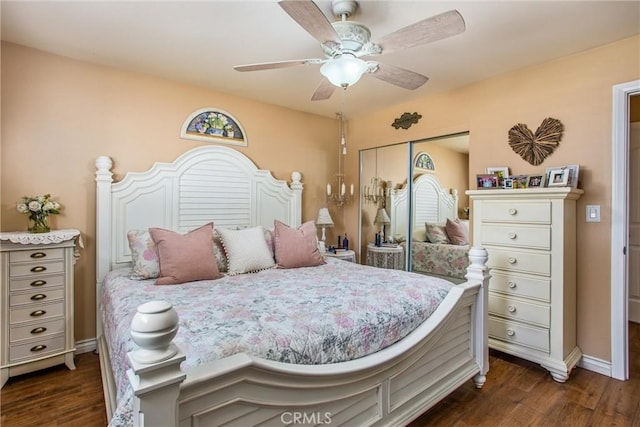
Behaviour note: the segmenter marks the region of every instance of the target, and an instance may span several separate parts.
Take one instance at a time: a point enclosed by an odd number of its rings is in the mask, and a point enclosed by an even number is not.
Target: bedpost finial
[[[150,301],[139,306],[131,322],[131,336],[133,340],[141,349],[133,352],[132,354],[133,359],[140,363],[147,364],[156,363],[173,357],[177,353],[177,348],[170,343],[177,333],[179,326],[179,321],[178,314],[170,303],[163,301]]]
[[[110,170],[113,164],[112,160],[107,156],[100,156],[96,159],[95,163],[96,167],[97,168],[99,172],[108,171]]]
[[[301,181],[302,177],[301,173],[297,171],[293,171],[291,174],[291,179],[292,181],[290,187],[293,189],[302,190],[303,185]]]

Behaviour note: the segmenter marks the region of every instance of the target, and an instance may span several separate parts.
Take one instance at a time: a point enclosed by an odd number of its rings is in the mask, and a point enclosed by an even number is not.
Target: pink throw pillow
[[[154,284],[159,285],[178,284],[191,281],[217,279],[221,277],[213,251],[213,223],[208,223],[183,235],[172,231],[159,228],[150,228],[149,232],[157,247],[160,270],[160,275]]]
[[[449,244],[450,242],[448,237],[446,233],[445,226],[440,224],[432,223],[425,223],[427,241],[431,243],[442,244]]]
[[[326,264],[318,248],[317,234],[315,223],[311,221],[306,222],[296,229],[290,227],[280,221],[274,220],[274,236],[275,258],[279,268],[292,268],[316,266]]]
[[[453,220],[447,219],[445,226],[445,230],[448,237],[451,243],[455,245],[469,245],[468,234],[469,233],[467,224],[462,222],[458,219]]]

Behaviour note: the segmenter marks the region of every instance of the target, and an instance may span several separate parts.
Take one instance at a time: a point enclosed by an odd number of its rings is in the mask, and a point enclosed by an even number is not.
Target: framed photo
[[[504,178],[503,181],[502,188],[506,189],[510,189],[514,188],[513,183],[513,179],[511,178]]]
[[[532,188],[544,187],[544,175],[529,175],[528,180],[527,187]]]
[[[509,168],[507,167],[487,167],[486,170],[486,174],[494,174],[498,176],[498,186],[503,186],[503,179],[509,177]]]
[[[528,175],[519,175],[515,176],[510,177],[513,181],[513,188],[516,189],[522,189],[527,188],[528,184]]]
[[[478,189],[495,189],[499,187],[498,182],[498,176],[494,174],[477,174],[477,185]]]
[[[569,168],[556,168],[549,171],[547,182],[547,187],[567,186],[569,177]]]
[[[569,174],[568,181],[567,185],[574,188],[577,188],[578,184],[579,172],[579,165],[571,165],[565,167],[569,170]]]
[[[221,143],[242,146],[247,146],[248,144],[245,131],[238,120],[229,113],[218,108],[208,107],[192,112],[183,123],[180,134],[180,138],[200,141]]]

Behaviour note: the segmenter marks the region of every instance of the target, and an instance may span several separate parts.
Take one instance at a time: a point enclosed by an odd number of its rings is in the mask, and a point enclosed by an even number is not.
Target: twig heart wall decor
[[[564,127],[560,121],[554,118],[545,118],[534,134],[525,124],[519,123],[511,128],[508,133],[508,139],[510,147],[525,160],[535,166],[540,165],[554,150],[558,146],[563,134]]]

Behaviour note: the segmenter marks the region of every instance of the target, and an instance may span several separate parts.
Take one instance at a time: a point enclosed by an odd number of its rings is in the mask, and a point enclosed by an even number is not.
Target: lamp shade
[[[380,208],[377,212],[374,222],[374,223],[379,225],[382,224],[390,224],[390,219],[385,209],[384,208]]]
[[[366,62],[349,54],[343,54],[336,58],[332,59],[327,62],[321,67],[320,72],[324,76],[334,85],[340,87],[346,87],[355,84],[366,71],[368,70],[369,66]]]
[[[330,215],[328,208],[321,208],[318,213],[318,218],[317,216],[316,224],[317,226],[330,227],[334,225],[334,224]]]

